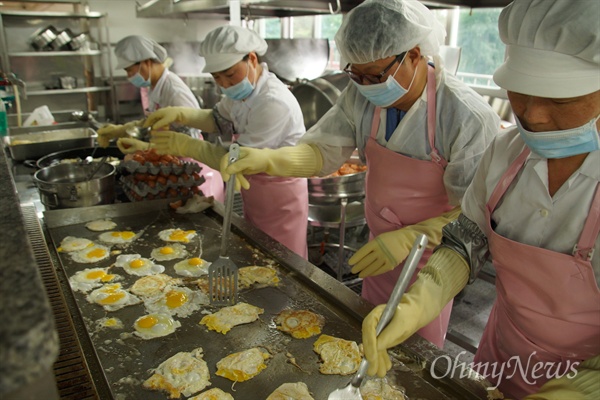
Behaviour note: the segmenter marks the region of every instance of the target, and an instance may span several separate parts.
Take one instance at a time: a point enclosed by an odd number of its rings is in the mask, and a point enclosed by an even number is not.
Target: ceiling
[[[239,0],[242,16],[250,18],[257,17],[283,17],[339,13],[346,13],[364,1],[362,0]],[[229,0],[150,0],[137,7],[137,16],[141,17],[202,18],[210,17],[210,15],[224,17],[229,16]],[[512,2],[510,0],[420,0],[430,8],[452,8],[460,6],[470,8],[495,7],[502,7]]]

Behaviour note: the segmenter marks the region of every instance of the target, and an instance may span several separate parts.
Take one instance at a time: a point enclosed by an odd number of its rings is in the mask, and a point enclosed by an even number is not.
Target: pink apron
[[[436,114],[436,88],[434,70],[428,65],[427,96],[427,135],[431,150],[432,161],[415,159],[389,150],[375,142],[380,120],[380,107],[375,109],[371,131],[365,150],[367,162],[365,213],[372,237],[438,216],[453,208],[449,204],[443,180],[444,170],[447,163],[439,154],[435,146]],[[362,296],[375,305],[386,303],[389,298],[403,267],[402,263],[392,271],[373,277],[363,279]],[[443,345],[449,321],[452,305],[451,300],[437,318],[417,332],[423,337],[441,348]],[[426,249],[417,270],[421,270],[433,251]],[[411,283],[416,279],[416,271]]]
[[[308,257],[307,238],[308,214],[308,193],[307,180],[303,178],[296,178],[276,177],[263,174],[245,176],[250,184],[250,189],[242,190],[243,210],[245,219],[305,259]]]
[[[573,256],[512,241],[495,233],[491,226],[491,215],[501,198],[524,164],[530,151],[526,147],[499,181],[486,206],[487,234],[489,246],[496,272],[496,285],[497,297],[474,360],[475,366],[482,375],[490,375],[493,365],[505,366],[502,375],[487,376],[507,396],[519,398],[536,392],[547,380],[574,371],[574,362],[579,362],[600,353],[600,292],[597,286],[591,263],[592,250],[600,229],[600,186],[596,186],[596,194]]]

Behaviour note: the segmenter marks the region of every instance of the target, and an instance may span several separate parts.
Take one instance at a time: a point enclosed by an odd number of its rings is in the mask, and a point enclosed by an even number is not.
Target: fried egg
[[[183,318],[188,316],[205,305],[209,304],[209,300],[206,295],[198,291],[194,291],[186,287],[166,286],[162,293],[157,296],[145,299],[144,302],[147,311],[151,313],[162,313],[172,315],[176,315]]]
[[[280,312],[275,319],[277,329],[289,334],[293,337],[298,339],[307,338],[321,333],[321,330],[326,320],[322,316],[306,310],[295,310],[287,309]]]
[[[105,328],[112,329],[123,329],[124,327],[123,323],[119,318],[113,317],[105,317],[96,321],[96,326],[101,329]]]
[[[224,377],[235,382],[241,382],[249,380],[258,374],[267,367],[265,360],[269,359],[272,355],[257,348],[252,348],[247,350],[231,354],[218,361],[216,375]]]
[[[128,274],[133,275],[140,276],[144,276],[156,274],[164,272],[165,268],[163,265],[155,264],[152,260],[142,257],[138,254],[130,254],[128,255],[119,255],[116,259],[115,266],[123,268]]]
[[[329,374],[350,375],[357,371],[362,358],[359,348],[356,342],[346,340],[323,334],[317,339],[313,345],[313,350],[320,355],[322,362],[319,371],[324,374]]]
[[[166,336],[172,333],[181,326],[181,322],[174,320],[169,314],[156,313],[152,313],[139,317],[134,323],[134,334],[144,339],[149,339]]]
[[[196,396],[188,398],[188,400],[234,400],[234,397],[230,394],[224,391],[219,388],[213,388],[206,391]]]
[[[258,316],[264,312],[264,309],[242,302],[241,302],[233,306],[225,307],[214,313],[204,316],[200,322],[200,324],[208,327],[208,329],[216,331],[225,334],[235,326],[252,322],[258,319]]]
[[[69,278],[69,282],[72,289],[75,291],[86,293],[92,289],[101,286],[106,283],[118,280],[121,277],[117,275],[108,273],[108,268],[92,268],[79,271]]]
[[[108,219],[103,219],[105,220],[96,220],[88,222],[85,226],[88,229],[92,231],[108,231],[114,229],[117,225],[115,222]]]
[[[160,295],[168,285],[177,285],[181,283],[181,279],[172,277],[161,273],[162,274],[151,275],[140,278],[131,286],[130,291],[135,294],[146,298]]]
[[[188,253],[185,247],[179,243],[174,243],[165,246],[153,249],[151,253],[151,257],[158,261],[166,261],[181,258],[187,257]]]
[[[95,244],[82,250],[75,252],[71,253],[72,260],[78,263],[95,263],[104,260],[110,256],[110,248],[102,245]]]
[[[197,235],[195,230],[187,230],[185,231],[181,229],[168,229],[162,231],[158,234],[161,239],[168,242],[177,242],[188,243]]]
[[[360,392],[363,400],[405,400],[406,398],[403,392],[394,388],[388,384],[386,378],[369,378],[360,386]]]
[[[105,232],[99,235],[99,240],[106,243],[113,244],[121,244],[130,243],[136,239],[137,234],[131,231],[108,231],[110,232]]]
[[[143,387],[149,389],[167,392],[171,398],[180,398],[181,394],[187,397],[199,392],[210,385],[209,377],[209,371],[206,363],[203,359],[203,351],[200,347],[188,352],[180,352],[169,358],[159,365],[154,371],[153,375],[143,383]]]
[[[89,239],[67,236],[62,240],[58,249],[56,249],[60,252],[73,252],[85,249],[94,245],[94,243]]]
[[[110,311],[118,310],[126,306],[137,304],[141,302],[139,298],[125,290],[121,288],[121,283],[115,283],[113,284],[107,284],[99,288],[94,290],[87,296],[87,300],[91,303],[95,303],[101,305],[105,310]]]
[[[315,400],[310,394],[307,385],[303,382],[298,382],[294,383],[285,383],[281,385],[265,399],[267,400],[286,400],[290,399],[297,400]]]
[[[239,275],[238,279],[240,288],[248,288],[255,285],[262,286],[277,286],[280,280],[275,270],[269,267],[253,266],[239,268]]]
[[[208,274],[208,268],[210,263],[198,257],[190,258],[178,262],[174,265],[175,273],[182,276],[191,277],[197,277]]]

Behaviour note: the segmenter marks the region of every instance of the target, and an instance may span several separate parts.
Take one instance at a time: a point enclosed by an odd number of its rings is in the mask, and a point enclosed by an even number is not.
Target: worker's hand
[[[364,320],[362,326],[363,347],[365,356],[369,364],[367,374],[383,377],[391,367],[391,361],[388,355],[387,350],[403,342],[438,316],[447,303],[466,285],[469,275],[469,267],[465,259],[453,250],[443,247],[432,255],[427,264],[419,274],[417,279],[402,298],[392,319],[377,338],[376,328],[386,305],[379,305],[371,311]]]
[[[149,149],[153,146],[151,144],[137,139],[130,138],[124,137],[126,138],[119,138],[117,141],[117,146],[122,153],[126,154],[130,154],[134,153],[138,151],[144,151]]]
[[[122,125],[107,124],[101,127],[98,131],[98,136],[97,140],[99,146],[104,148],[108,146],[111,140],[128,136],[128,132],[134,128],[141,125],[141,121],[132,121]]]
[[[168,126],[172,123],[177,123],[200,129],[207,132],[216,132],[215,123],[212,116],[212,110],[207,110],[184,107],[165,107],[154,112],[147,117],[144,123],[144,127],[148,127],[151,126],[153,130],[160,129]]]
[[[196,139],[182,133],[170,131],[152,131],[151,136],[151,143],[158,154],[168,154],[176,156],[193,158],[201,162],[214,169],[218,169],[220,159],[227,151],[221,147],[202,140]]]
[[[440,243],[442,235],[442,228],[448,223],[457,218],[460,213],[460,207],[457,207],[452,210],[439,216],[424,221],[414,225],[407,226],[398,230],[388,232],[381,234],[358,250],[349,260],[349,264],[353,266],[351,272],[359,275],[360,278],[379,275],[392,270],[406,259],[409,253],[415,240],[419,234],[425,234],[428,239],[428,247],[432,248],[436,246]]]
[[[408,255],[419,232],[406,227],[398,230],[384,233],[379,235],[359,249],[349,260],[349,264],[353,266],[351,272],[355,274],[359,274],[360,278],[379,275],[392,270],[398,266]]]

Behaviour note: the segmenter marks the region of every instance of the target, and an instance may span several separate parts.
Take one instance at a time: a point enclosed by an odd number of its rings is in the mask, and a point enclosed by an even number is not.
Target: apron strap
[[[374,140],[376,139],[377,133],[379,128],[381,107],[377,106],[376,106],[374,110],[371,128],[370,137]]]
[[[427,64],[428,69],[427,76],[427,126],[428,140],[431,150],[430,156],[432,160],[443,168],[447,166],[447,161],[441,156],[435,146],[436,122],[436,87],[435,70],[431,65]]]
[[[594,253],[594,245],[600,231],[600,184],[596,184],[596,190],[588,216],[578,242],[573,249],[573,254],[575,258],[586,261],[591,261]]]
[[[513,162],[502,176],[499,181],[491,195],[486,206],[489,212],[490,216],[498,203],[524,164],[527,158],[530,153],[530,149],[526,146],[521,153]]]

